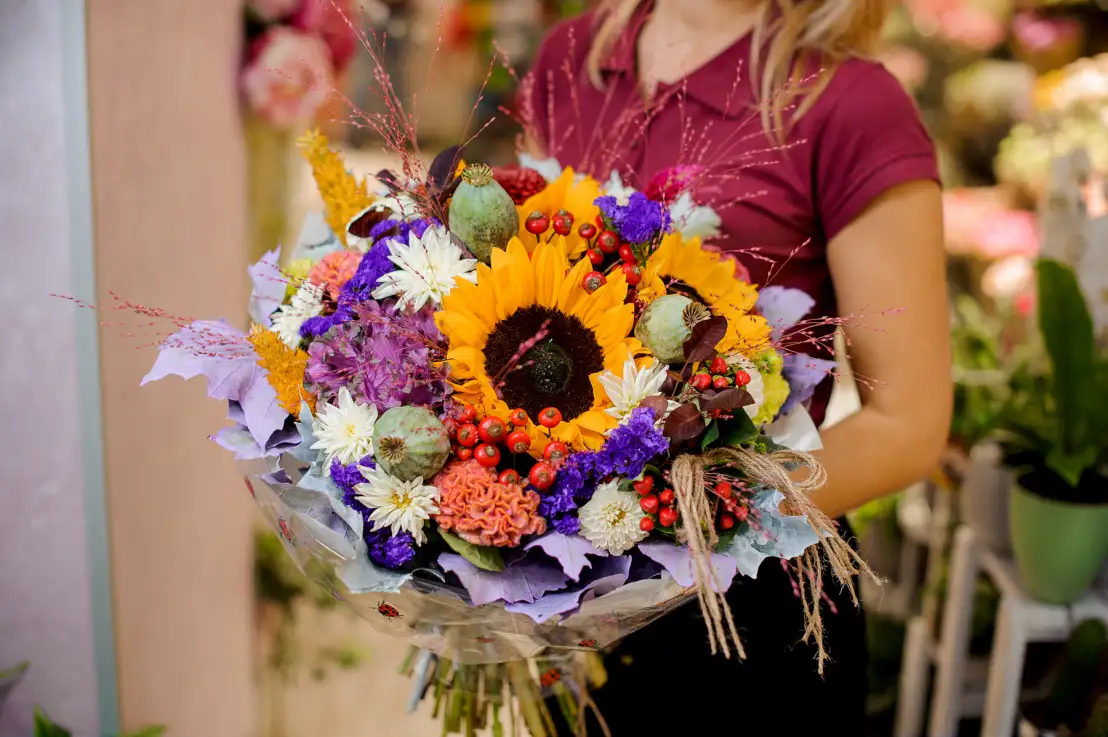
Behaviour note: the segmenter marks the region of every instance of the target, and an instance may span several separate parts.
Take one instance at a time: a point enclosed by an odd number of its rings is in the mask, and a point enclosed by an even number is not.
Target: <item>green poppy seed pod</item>
[[[451,231],[462,240],[477,259],[486,264],[490,263],[492,249],[505,248],[509,240],[519,232],[519,216],[511,196],[493,177],[492,169],[486,164],[478,163],[466,166],[462,173],[460,182],[452,197],[449,208],[449,222]]]
[[[376,462],[389,474],[404,481],[410,481],[418,477],[428,480],[443,467],[450,452],[450,441],[444,424],[431,411],[421,407],[404,406],[391,408],[384,412],[374,425],[374,454]]]
[[[684,343],[691,337],[692,329],[698,322],[710,316],[707,309],[699,303],[679,294],[668,294],[653,300],[645,309],[635,327],[634,334],[663,364],[683,364],[685,360]]]

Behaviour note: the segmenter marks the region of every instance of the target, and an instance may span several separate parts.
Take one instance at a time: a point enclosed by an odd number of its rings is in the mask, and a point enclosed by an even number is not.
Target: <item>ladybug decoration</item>
[[[480,636],[476,638],[478,643],[485,644],[493,643],[494,639],[493,638],[484,636]]]
[[[285,519],[283,518],[278,518],[278,524],[279,528],[282,535],[288,542],[293,543],[293,537],[290,529]]]
[[[345,601],[345,599],[341,593],[337,589],[332,589],[330,592],[331,596],[337,601]]]
[[[244,481],[247,488],[252,498],[256,498],[255,490],[252,483],[248,477],[244,477]]]
[[[580,640],[577,644],[579,647],[588,648],[595,648],[598,643],[596,639],[590,638],[585,638],[587,639]]]
[[[383,616],[390,619],[400,618],[402,616],[396,608],[383,601],[380,601],[377,607],[377,611]]]
[[[543,673],[540,678],[540,685],[545,688],[550,688],[561,680],[561,672],[556,668],[551,668]]]

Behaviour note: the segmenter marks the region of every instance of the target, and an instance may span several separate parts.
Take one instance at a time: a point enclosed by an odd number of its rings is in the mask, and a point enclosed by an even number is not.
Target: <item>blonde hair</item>
[[[791,121],[807,112],[827,83],[836,64],[849,57],[869,57],[876,51],[886,19],[891,11],[893,0],[757,0],[761,5],[752,33],[751,79],[761,110],[764,129],[784,135],[783,115],[786,107],[797,104]],[[644,0],[601,0],[600,21],[586,60],[587,73],[595,86],[602,87],[601,65]],[[803,79],[802,62],[814,57],[824,66],[820,73]]]

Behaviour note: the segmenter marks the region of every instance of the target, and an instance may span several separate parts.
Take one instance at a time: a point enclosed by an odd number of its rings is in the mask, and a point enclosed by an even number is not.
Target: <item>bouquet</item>
[[[146,382],[172,375],[206,377],[209,396],[228,402],[230,423],[212,437],[241,461],[247,486],[301,570],[380,629],[407,638],[417,649],[404,669],[416,676],[417,696],[433,692],[448,731],[488,723],[501,730],[500,706],[518,704],[532,734],[552,732],[544,698],[553,694],[572,723],[582,723],[590,670],[573,654],[599,651],[693,598],[703,610],[713,652],[743,655],[724,593],[736,575],[755,576],[764,558],[792,561],[809,636],[820,642],[821,552],[845,585],[863,564],[806,495],[824,481],[813,455],[820,441],[803,403],[834,364],[782,347],[803,344],[812,299],[792,289],[757,287],[736,277],[737,262],[701,246],[700,237],[715,234],[720,219],[689,195],[699,170],[685,166],[662,173],[641,193],[613,176],[604,184],[547,160],[500,168],[463,161],[459,147],[440,153],[424,176],[380,172],[377,187],[350,174],[322,135],[311,132],[299,142],[315,176],[334,237],[280,267],[276,250],[252,267],[251,329],[244,333],[223,321],[185,322],[163,345]]]

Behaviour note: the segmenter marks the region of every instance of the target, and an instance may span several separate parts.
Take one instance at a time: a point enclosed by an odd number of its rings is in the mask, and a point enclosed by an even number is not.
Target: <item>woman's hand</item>
[[[917,181],[891,188],[832,240],[828,247],[828,259],[841,315],[852,316],[864,324],[847,324],[844,328],[849,345],[852,368],[859,380],[863,409],[823,433],[824,449],[817,454],[828,472],[828,483],[813,498],[830,516],[838,516],[876,498],[898,490],[928,475],[939,463],[948,435],[952,404],[950,344],[940,189],[934,182]]]

